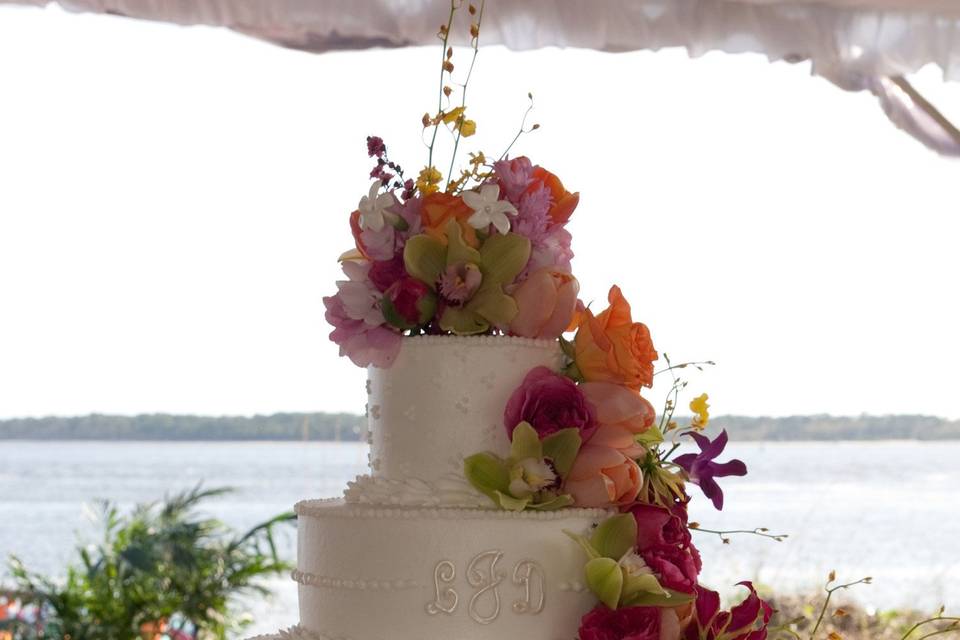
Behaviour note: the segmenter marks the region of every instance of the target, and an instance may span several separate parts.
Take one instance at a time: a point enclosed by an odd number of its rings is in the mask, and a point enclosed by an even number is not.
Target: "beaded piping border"
[[[294,570],[291,575],[292,579],[299,584],[316,587],[325,587],[350,590],[393,591],[420,588],[424,585],[414,580],[382,580],[348,579],[330,577]]]
[[[551,349],[555,348],[559,351],[559,339],[540,339],[515,336],[471,336],[423,335],[420,336],[403,337],[403,344],[407,345],[428,346],[434,347],[438,346],[491,347],[519,347],[545,349]]]
[[[612,515],[616,511],[600,508],[573,508],[550,511],[525,511],[517,512],[501,510],[493,508],[455,508],[386,507],[348,504],[341,498],[302,500],[294,506],[297,516],[386,519],[473,520],[485,520],[554,521],[572,518],[599,519]]]

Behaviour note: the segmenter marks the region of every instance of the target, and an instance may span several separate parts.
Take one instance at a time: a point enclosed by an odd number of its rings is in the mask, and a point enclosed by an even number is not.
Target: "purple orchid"
[[[743,476],[747,474],[747,467],[740,459],[734,459],[724,463],[717,463],[713,460],[724,451],[728,441],[727,433],[724,429],[712,443],[708,438],[698,433],[691,432],[687,434],[693,438],[701,450],[699,454],[689,453],[678,456],[674,459],[675,463],[686,471],[691,481],[699,486],[707,498],[711,499],[716,509],[722,510],[723,502],[723,493],[714,478],[729,476]]]

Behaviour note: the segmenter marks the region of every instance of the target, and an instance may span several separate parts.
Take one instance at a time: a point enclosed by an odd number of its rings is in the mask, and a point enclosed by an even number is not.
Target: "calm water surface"
[[[711,534],[694,534],[705,560],[702,581],[717,588],[748,578],[787,591],[812,590],[832,568],[843,578],[874,577],[875,585],[861,587],[854,595],[865,605],[885,608],[908,605],[933,608],[941,603],[960,610],[960,442],[934,443],[901,442],[851,443],[749,443],[729,446],[727,452],[748,462],[750,476],[721,480],[726,496],[725,510],[718,512],[695,490],[690,518],[713,530],[767,527],[773,532],[791,534],[788,542],[778,543],[749,536],[735,537],[729,546]],[[207,504],[207,511],[239,529],[250,526],[286,510],[303,497],[338,497],[347,481],[366,470],[366,445],[349,443],[252,443],[0,442],[0,556],[15,553],[34,569],[56,574],[70,558],[77,540],[91,540],[96,534],[90,507],[95,498],[110,498],[125,507],[202,483],[208,487],[232,486],[236,493]],[[278,579],[276,598],[250,606],[258,622],[250,631],[264,632],[296,622],[296,593],[291,581]],[[285,550],[292,558],[296,535],[292,527],[286,533]]]

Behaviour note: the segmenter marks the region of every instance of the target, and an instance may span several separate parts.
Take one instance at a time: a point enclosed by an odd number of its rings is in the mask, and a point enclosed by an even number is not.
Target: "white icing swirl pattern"
[[[490,500],[471,486],[462,474],[451,473],[432,483],[417,478],[393,479],[363,475],[348,483],[348,487],[344,492],[344,500],[350,504],[421,507],[448,507],[489,508],[493,506]]]

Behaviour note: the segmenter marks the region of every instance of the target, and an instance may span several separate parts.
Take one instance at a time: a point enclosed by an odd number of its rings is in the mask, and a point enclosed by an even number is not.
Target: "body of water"
[[[694,486],[691,519],[710,529],[768,528],[791,536],[782,544],[750,536],[734,536],[730,544],[723,544],[718,536],[700,532],[693,534],[704,558],[703,583],[731,593],[731,584],[747,578],[784,592],[812,591],[833,568],[844,581],[872,575],[875,584],[861,587],[851,595],[865,605],[883,608],[908,606],[932,609],[942,603],[956,611],[960,604],[960,442],[731,443],[726,453],[744,460],[751,472],[747,477],[721,479],[726,498],[724,511],[718,513]],[[77,541],[92,540],[98,533],[90,518],[94,498],[107,498],[127,507],[203,483],[208,487],[233,486],[237,492],[207,504],[207,511],[241,530],[289,509],[299,499],[338,496],[348,480],[366,471],[366,445],[353,443],[242,442],[0,442],[0,555],[17,554],[31,569],[56,574],[72,558]],[[264,632],[297,622],[296,590],[291,580],[278,579],[276,598],[252,606],[257,621],[251,632]],[[284,533],[286,553],[295,553],[295,530],[291,527]]]

